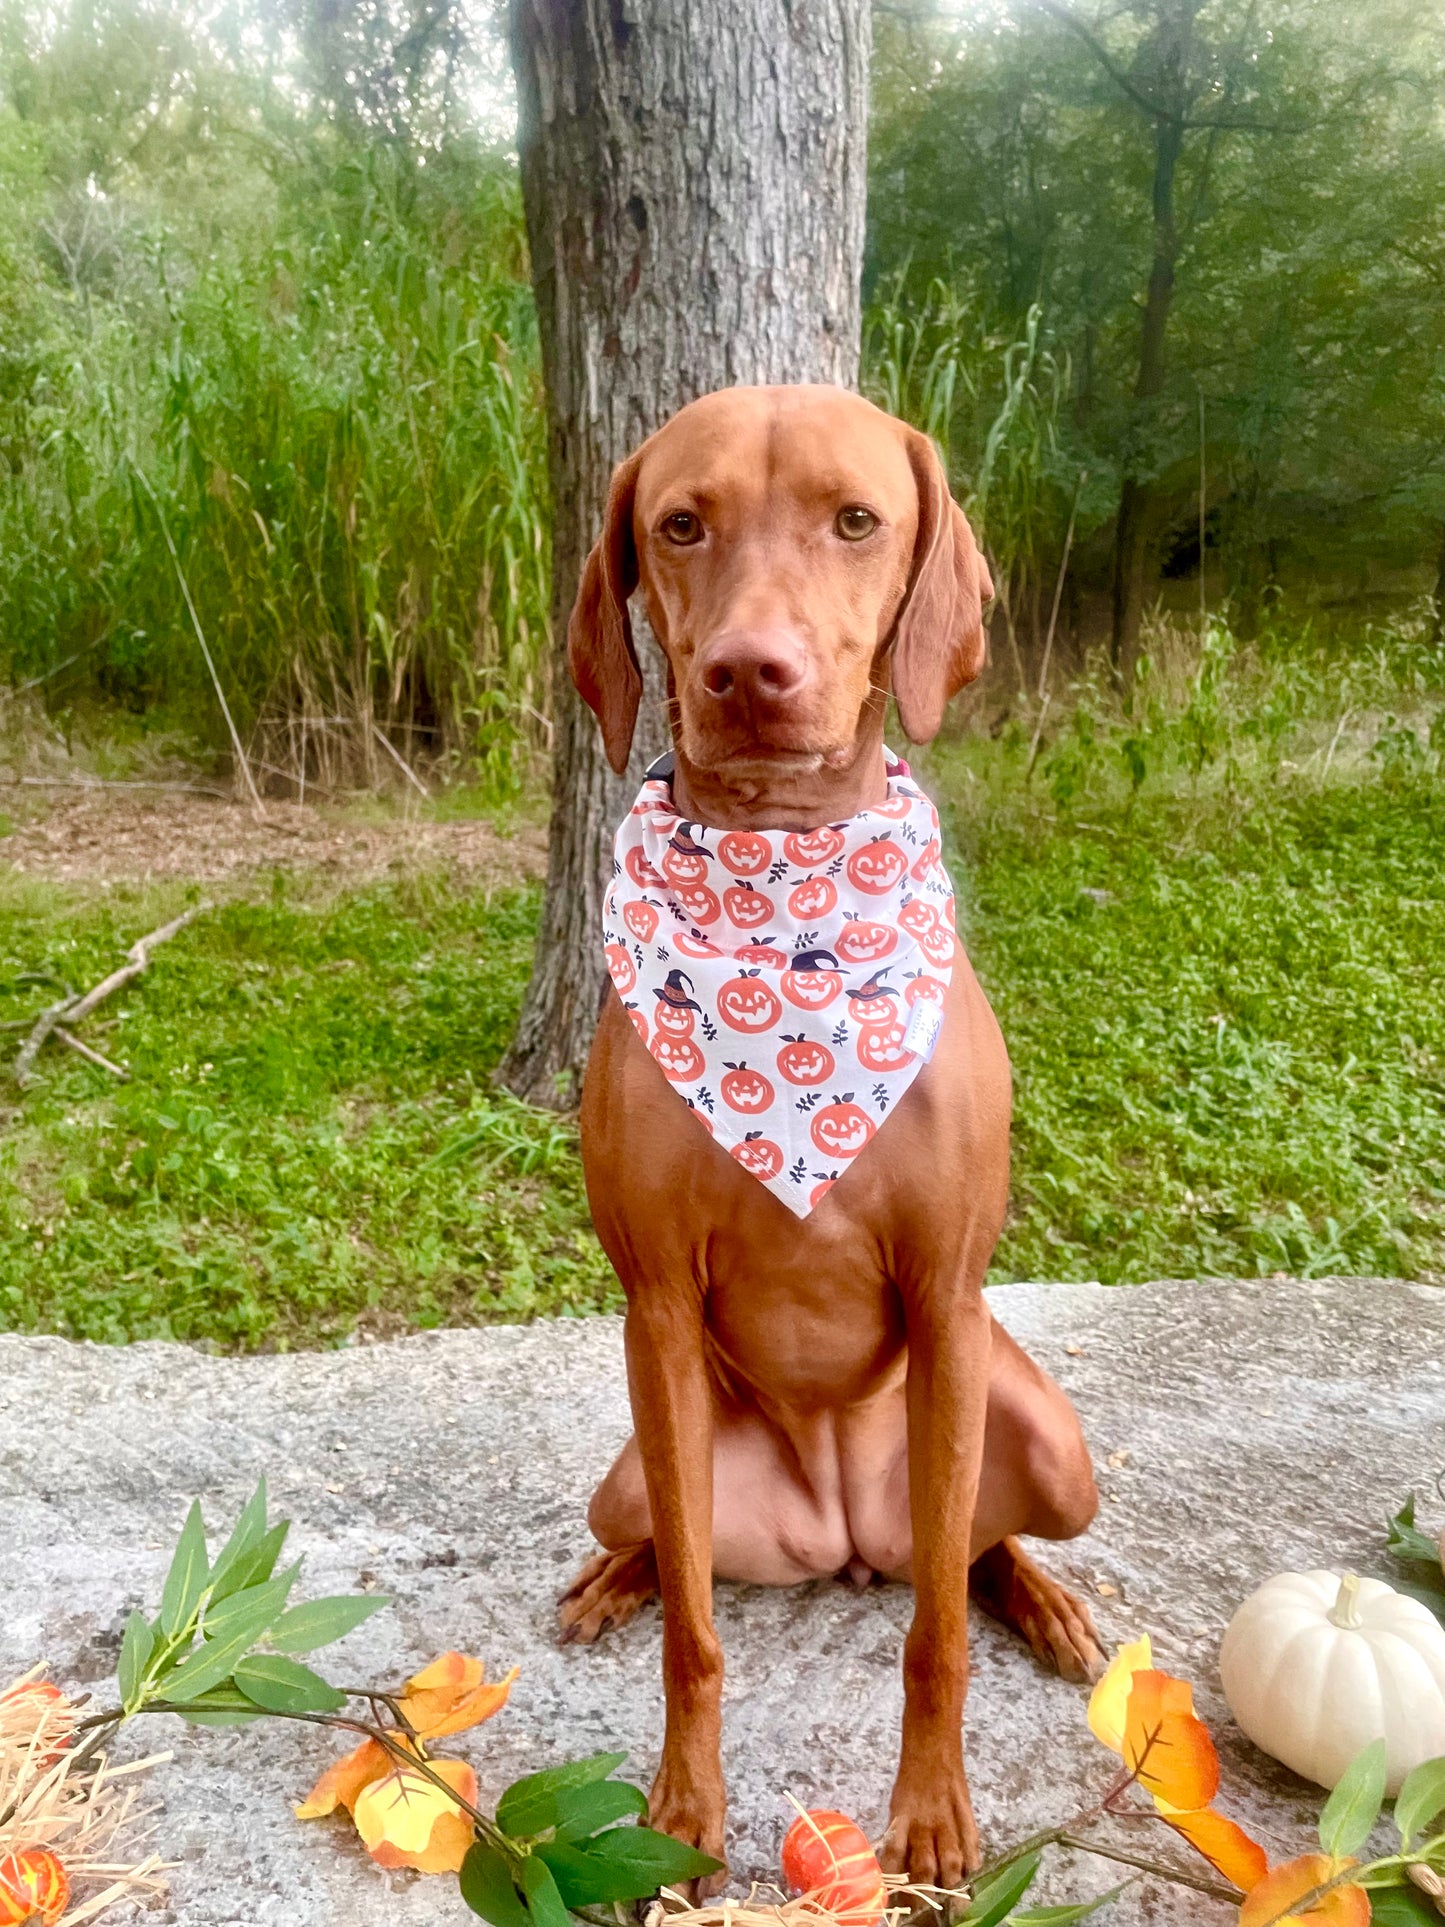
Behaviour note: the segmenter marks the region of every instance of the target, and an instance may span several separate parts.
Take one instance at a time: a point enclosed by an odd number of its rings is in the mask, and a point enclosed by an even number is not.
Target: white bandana
[[[888,798],[848,821],[805,832],[719,831],[679,818],[666,776],[650,775],[616,837],[613,880],[603,905],[604,943],[609,974],[643,1042],[705,1130],[800,1217],[809,1213],[868,1143],[933,1051],[957,947],[953,887],[941,861],[938,815],[903,763],[886,751]]]

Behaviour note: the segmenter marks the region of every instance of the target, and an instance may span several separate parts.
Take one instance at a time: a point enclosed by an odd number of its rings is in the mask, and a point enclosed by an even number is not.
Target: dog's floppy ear
[[[567,655],[569,669],[576,688],[598,718],[608,763],[619,776],[626,768],[643,687],[628,611],[628,599],[638,584],[638,565],[632,531],[632,515],[639,460],[635,454],[619,465],[611,478],[602,533],[587,557],[568,627]]]
[[[919,514],[912,573],[894,633],[892,687],[903,728],[913,742],[927,742],[937,733],[948,700],[982,671],[986,649],[981,607],[994,596],[993,585],[966,518],[951,496],[941,461],[929,438],[908,428],[907,448],[917,487]]]

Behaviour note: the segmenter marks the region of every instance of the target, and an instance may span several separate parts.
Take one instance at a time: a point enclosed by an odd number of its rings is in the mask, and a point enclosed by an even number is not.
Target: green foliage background
[[[1014,1207],[993,1275],[1106,1279],[1340,1270],[1445,1277],[1445,1042],[1437,977],[1445,943],[1445,656],[1438,637],[1445,550],[1445,9],[1391,0],[1362,12],[1335,0],[1139,0],[1074,15],[1018,4],[877,13],[865,358],[868,391],[936,436],[993,560],[1006,605],[992,679],[924,765],[947,817],[973,957],[1010,1038],[1017,1083]],[[342,790],[376,781],[375,726],[489,808],[536,788],[548,714],[545,450],[537,349],[496,21],[453,0],[334,8],[313,0],[71,0],[44,11],[0,0],[0,681],[26,686],[68,740],[172,730],[213,751],[225,741],[165,539],[167,531],[241,725],[260,761]],[[338,1340],[352,1331],[615,1306],[618,1293],[589,1229],[571,1127],[501,1099],[488,1085],[526,982],[537,905],[528,891],[471,895],[445,875],[349,888],[283,876],[225,894],[113,1009],[129,1086],[54,1050],[0,1132],[0,1324],[113,1340],[162,1335],[243,1347]],[[33,972],[88,984],[188,898],[184,886],[44,885],[4,872],[0,841],[0,1023],[23,1028],[44,995]],[[1162,394],[1135,402],[1156,134],[1141,104],[1182,21],[1175,73],[1193,105],[1175,184],[1181,228]],[[1161,607],[1121,690],[1096,664],[1112,521],[1126,469],[1157,489]],[[1076,525],[1051,676],[1038,657],[1072,517]],[[1199,580],[1200,401],[1207,537]]]

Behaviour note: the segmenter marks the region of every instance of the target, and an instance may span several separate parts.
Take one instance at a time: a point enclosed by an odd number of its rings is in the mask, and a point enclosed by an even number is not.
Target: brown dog
[[[1102,1661],[1087,1610],[1031,1562],[1014,1535],[1070,1538],[1086,1528],[1098,1503],[1087,1451],[1065,1395],[992,1320],[980,1289],[1007,1205],[1010,1071],[998,1025],[966,961],[959,957],[939,1047],[866,1153],[811,1215],[799,1220],[694,1124],[609,991],[590,1059],[582,1105],[582,1155],[596,1229],[627,1293],[626,1350],[635,1433],[593,1497],[588,1522],[603,1547],[560,1602],[564,1636],[592,1640],[661,1588],[667,1730],[650,1806],[653,1825],[721,1856],[725,1806],[719,1751],[723,1662],[710,1608],[713,1575],[778,1586],[842,1572],[911,1580],[917,1604],[904,1651],[905,1713],[885,1864],[954,1887],[979,1859],[962,1751],[969,1591],[1069,1679],[1094,1674]],[[626,762],[642,688],[626,607],[639,582],[669,669],[678,811],[706,827],[807,830],[850,817],[886,796],[882,735],[889,682],[906,732],[924,742],[985,659],[981,609],[993,586],[928,440],[841,389],[803,386],[720,391],[685,408],[615,472],[601,540],[589,556],[569,632],[569,665],[619,773]]]

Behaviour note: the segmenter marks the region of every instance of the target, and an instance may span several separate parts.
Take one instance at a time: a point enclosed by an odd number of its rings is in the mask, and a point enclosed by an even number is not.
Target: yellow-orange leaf
[[[425,1872],[457,1872],[472,1841],[472,1823],[443,1790],[412,1768],[398,1766],[366,1787],[357,1800],[354,1811],[357,1829],[376,1862],[387,1867],[408,1867]],[[475,1805],[478,1787],[472,1768],[461,1760],[432,1761],[433,1770],[462,1798]]]
[[[1152,1653],[1150,1639],[1146,1636],[1121,1648],[1093,1690],[1088,1709],[1088,1723],[1095,1737],[1112,1752],[1122,1755],[1126,1709],[1134,1674],[1152,1667]]]
[[[334,1764],[322,1774],[303,1803],[295,1809],[297,1819],[304,1820],[327,1815],[340,1806],[353,1811],[360,1795],[368,1785],[389,1771],[391,1763],[388,1755],[378,1742],[368,1738],[361,1746]]]
[[[1193,1712],[1191,1686],[1159,1671],[1141,1670],[1134,1673],[1127,1702],[1123,1741],[1123,1759],[1141,1786],[1176,1809],[1195,1810],[1209,1805],[1219,1786],[1218,1757],[1207,1729]]]
[[[1370,1927],[1371,1907],[1365,1890],[1348,1884],[1335,1889],[1303,1914],[1285,1914],[1283,1910],[1355,1863],[1321,1854],[1302,1856],[1273,1868],[1248,1895],[1240,1910],[1238,1927],[1267,1927],[1278,1920],[1280,1927]]]
[[[1180,1811],[1161,1800],[1155,1800],[1161,1816],[1195,1848],[1223,1876],[1247,1895],[1265,1877],[1268,1862],[1265,1851],[1234,1822],[1210,1808]]]
[[[511,1686],[520,1673],[516,1667],[501,1681],[485,1682],[483,1664],[454,1651],[443,1655],[409,1680],[399,1705],[421,1738],[432,1739],[465,1731],[492,1717],[506,1703]]]

